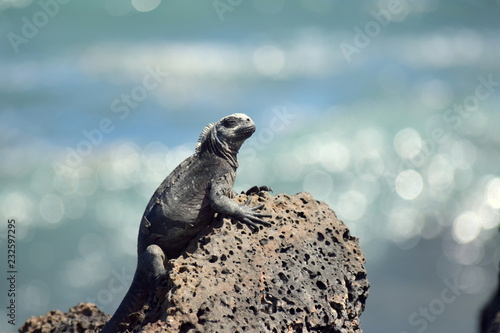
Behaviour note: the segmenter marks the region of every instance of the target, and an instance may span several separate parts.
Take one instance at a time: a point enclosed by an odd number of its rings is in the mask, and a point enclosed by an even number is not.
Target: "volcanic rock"
[[[272,196],[265,191],[251,196],[251,206],[264,204],[263,212],[271,214],[272,227],[262,227],[255,233],[237,221],[216,218],[211,226],[202,231],[188,246],[182,255],[167,262],[169,274],[159,281],[156,290],[141,311],[130,316],[129,322],[123,325],[123,331],[132,332],[219,333],[252,332],[324,332],[341,333],[362,332],[360,325],[360,316],[365,307],[369,287],[364,266],[365,260],[357,238],[353,237],[346,226],[325,203],[316,200],[306,193],[291,195],[283,194]],[[19,332],[97,332],[108,318],[93,305],[82,304],[65,314],[54,310],[45,317],[31,318]],[[234,199],[242,204],[248,199],[243,193]]]
[[[137,332],[282,332],[362,332],[360,325],[360,315],[364,309],[369,287],[364,266],[365,261],[357,239],[351,235],[347,227],[326,204],[313,199],[310,194],[303,193],[293,196],[282,194],[273,197],[267,193],[262,192],[252,198],[252,205],[265,204],[263,211],[272,214],[272,227],[261,227],[257,233],[252,233],[249,228],[235,221],[227,220],[218,223],[204,231],[190,243],[184,255],[169,262],[169,275],[137,318],[138,322],[129,328]],[[236,200],[243,204],[248,196],[240,195]]]
[[[44,316],[36,317],[31,317],[19,330],[20,333],[98,333],[111,316],[99,310],[96,305],[89,303],[85,304],[81,303],[76,306],[71,308],[67,313],[63,313],[57,310],[50,312]]]

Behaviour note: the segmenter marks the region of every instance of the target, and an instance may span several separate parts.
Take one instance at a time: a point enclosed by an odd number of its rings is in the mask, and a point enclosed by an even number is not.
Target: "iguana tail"
[[[141,309],[148,299],[150,289],[149,282],[146,276],[138,266],[135,273],[131,286],[125,296],[115,313],[110,320],[104,327],[100,333],[116,333],[125,331],[129,322],[129,318],[132,313],[140,311]]]

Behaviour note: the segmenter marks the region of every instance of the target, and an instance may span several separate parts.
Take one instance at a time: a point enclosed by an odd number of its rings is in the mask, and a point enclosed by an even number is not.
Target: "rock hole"
[[[286,253],[293,247],[291,246],[287,246],[289,247],[284,247],[277,250],[279,254],[280,253]]]
[[[341,311],[342,309],[343,308],[341,303],[334,302],[330,302],[329,304],[331,308],[335,310],[336,311]]]
[[[183,323],[179,329],[179,332],[182,333],[187,333],[191,330],[194,330],[196,327],[191,323]]]
[[[212,255],[212,256],[209,260],[210,263],[214,263],[218,261],[218,257],[216,255]]]
[[[283,283],[287,283],[288,281],[288,279],[285,274],[281,272],[281,273],[278,274],[279,277]]]
[[[200,318],[206,314],[204,313],[206,313],[204,309],[200,309],[197,313],[198,321],[199,324],[204,325],[206,323],[206,319],[204,319]]]
[[[316,283],[317,287],[321,290],[326,290],[327,288],[327,287],[322,281],[318,280]]]
[[[325,236],[320,232],[317,233],[318,237],[318,239],[317,237],[318,241],[322,242],[320,241],[323,241],[325,238]]]

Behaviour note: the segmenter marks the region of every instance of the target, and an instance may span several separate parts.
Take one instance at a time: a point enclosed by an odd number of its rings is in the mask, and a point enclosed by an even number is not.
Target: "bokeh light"
[[[447,108],[452,102],[454,97],[452,90],[449,84],[443,81],[439,80],[433,80],[429,82],[426,82],[421,88],[421,98],[425,106],[431,109],[438,109],[438,110]]]
[[[340,142],[331,141],[322,145],[323,149],[319,156],[322,156],[321,164],[325,169],[331,172],[340,172],[344,170],[349,166],[350,162],[350,154],[349,150],[345,145]]]
[[[132,4],[135,9],[140,12],[148,12],[154,10],[161,2],[161,0],[132,0]]]
[[[23,8],[28,6],[34,1],[32,0],[0,0],[0,10],[2,10],[10,7],[19,8]]]
[[[18,301],[22,304],[27,307],[28,310],[34,313],[37,313],[44,310],[50,303],[52,296],[51,290],[46,282],[38,279],[34,279],[23,285],[19,289],[19,296]]]
[[[122,16],[128,14],[133,8],[131,1],[115,0],[105,0],[105,4],[107,12],[111,15],[114,16]]]
[[[41,200],[39,205],[39,209],[41,217],[47,222],[51,224],[55,224],[60,223],[64,215],[65,209],[64,203],[61,198],[57,195],[51,193],[47,193],[49,194],[44,195]]]
[[[355,221],[363,217],[366,211],[368,203],[365,196],[361,193],[357,191],[350,191],[341,195],[339,199],[338,205],[338,209],[339,213],[342,217],[351,221]]]
[[[500,178],[494,178],[488,183],[487,188],[487,201],[490,206],[496,209],[500,209]]]
[[[401,245],[414,238],[419,239],[423,224],[423,215],[415,209],[407,206],[400,205],[394,208],[389,216],[389,223],[388,227],[391,238],[396,244]]]
[[[421,193],[423,189],[423,181],[421,175],[417,171],[413,170],[405,170],[398,175],[396,179],[396,191],[403,199],[408,200],[412,200],[418,197]]]
[[[333,181],[331,176],[327,173],[319,170],[311,172],[305,176],[304,181],[304,186],[303,184],[304,191],[312,193],[313,191],[316,197],[320,200],[325,200],[329,196],[333,189]]]
[[[254,60],[254,64],[259,73],[266,76],[271,76],[279,74],[283,69],[285,65],[285,55],[281,49],[275,46],[271,45],[268,45],[261,47],[255,51],[253,59]]]
[[[481,231],[481,224],[479,218],[476,213],[468,211],[464,213],[456,218],[453,225],[453,234],[454,238],[457,242],[461,244],[465,244],[470,242],[476,239],[479,235]]]
[[[470,267],[466,267],[464,271],[461,275],[460,280],[461,289],[465,291],[466,293],[471,294],[475,294],[481,291],[484,287],[486,280],[486,274],[484,268],[476,266],[472,266]]]
[[[31,220],[32,214],[33,204],[31,199],[27,195],[20,192],[14,192],[6,193],[2,196],[2,211],[3,215],[9,218],[15,217],[19,219],[26,220]]]

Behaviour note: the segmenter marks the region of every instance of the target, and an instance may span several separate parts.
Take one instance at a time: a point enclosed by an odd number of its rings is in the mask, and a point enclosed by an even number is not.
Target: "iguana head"
[[[200,136],[196,151],[201,152],[209,151],[227,159],[231,165],[237,167],[237,162],[236,155],[244,142],[247,139],[255,132],[256,128],[252,119],[247,115],[240,113],[234,113],[236,114],[229,115],[219,120],[218,122],[209,124],[203,131]]]

